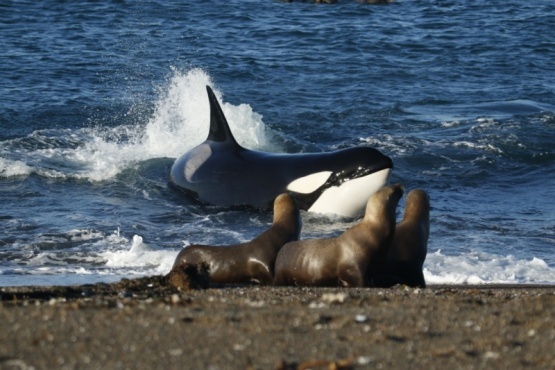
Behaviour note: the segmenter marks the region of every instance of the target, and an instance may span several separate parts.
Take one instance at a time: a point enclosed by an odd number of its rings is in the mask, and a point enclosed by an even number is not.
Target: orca
[[[356,218],[362,215],[369,197],[375,192],[388,183],[393,166],[391,158],[372,147],[355,147],[330,152],[289,154],[264,152],[246,149],[237,143],[231,131],[225,116],[211,88],[206,86],[210,107],[210,126],[207,139],[175,160],[170,171],[170,185],[186,193],[202,203],[219,206],[244,206],[269,209],[278,195],[282,193],[289,193],[296,199],[300,209],[312,212]]]

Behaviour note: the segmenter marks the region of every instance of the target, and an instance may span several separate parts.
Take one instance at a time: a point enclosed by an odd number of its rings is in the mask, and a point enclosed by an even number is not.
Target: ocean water
[[[425,269],[427,283],[478,284],[505,283],[555,284],[555,2],[548,0],[529,1],[509,0],[398,0],[391,5],[373,6],[345,0],[333,5],[274,1],[61,1],[10,1],[0,4],[0,205],[0,286],[41,284],[85,284],[168,272],[180,248],[193,243],[230,244],[249,240],[269,226],[272,216],[268,211],[227,209],[200,205],[167,187],[169,168],[175,158],[204,140],[208,131],[208,105],[204,85],[215,88],[237,140],[248,148],[279,152],[316,152],[356,146],[374,146],[394,159],[392,182],[427,189],[431,198],[431,232]],[[302,238],[335,236],[357,221],[303,212]],[[401,218],[404,204],[401,200],[397,218]]]

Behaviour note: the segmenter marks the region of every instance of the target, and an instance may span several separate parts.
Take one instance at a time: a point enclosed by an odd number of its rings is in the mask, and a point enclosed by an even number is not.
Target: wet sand
[[[178,290],[168,285],[162,277],[150,277],[116,283],[63,287],[0,287],[0,369],[148,369],[159,368],[182,369],[310,369],[421,368],[429,369],[496,368],[555,369],[555,286],[431,286],[425,289],[398,287],[387,289],[358,288],[232,287],[191,290]]]

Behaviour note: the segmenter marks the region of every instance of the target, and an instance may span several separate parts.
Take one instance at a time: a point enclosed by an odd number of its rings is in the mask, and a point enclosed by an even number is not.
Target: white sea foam
[[[108,251],[101,253],[101,257],[106,261],[105,266],[112,268],[116,271],[120,269],[127,274],[165,274],[169,272],[177,255],[176,251],[157,249],[145,243],[141,236],[135,235],[130,248],[125,250],[113,251]]]
[[[23,161],[19,160],[11,160],[0,157],[0,177],[4,177],[9,178],[9,177],[28,176],[34,173],[38,174],[45,177],[53,178],[57,178],[66,177],[60,172],[52,169],[46,168],[37,168],[33,166],[27,164]]]
[[[440,250],[428,254],[424,267],[425,280],[430,284],[542,284],[555,282],[555,268],[548,266],[546,262],[538,258],[534,257],[530,260],[519,259],[512,255],[502,256],[481,252],[472,252],[461,255],[450,256],[442,254]]]
[[[69,238],[71,242],[81,242],[88,241],[96,239],[104,238],[104,234],[101,232],[96,230],[82,229],[74,229],[72,230],[71,230],[66,233],[67,237],[68,238]]]
[[[32,168],[27,165],[23,162],[18,160],[13,161],[0,157],[0,177],[11,177],[28,175],[32,173]]]
[[[461,147],[475,150],[480,151],[492,152],[494,153],[501,154],[504,152],[499,148],[490,143],[476,143],[468,141],[458,141],[451,144],[455,147]]]
[[[460,126],[461,122],[458,120],[453,120],[451,121],[444,121],[440,123],[441,127],[446,128],[450,128]]]
[[[135,235],[131,241],[115,234],[105,236],[102,242],[105,249],[111,245],[111,250],[80,257],[81,266],[55,259],[49,252],[43,252],[28,260],[25,267],[19,264],[0,269],[0,285],[10,284],[12,280],[17,286],[28,280],[25,276],[48,276],[43,284],[74,284],[78,281],[87,282],[86,275],[90,281],[114,281],[122,277],[145,276],[165,274],[170,271],[178,252],[177,250],[162,249],[144,242],[141,236]],[[553,284],[555,280],[555,269],[539,258],[521,259],[511,255],[504,256],[475,251],[457,255],[445,255],[439,250],[428,254],[424,267],[425,279],[429,285],[440,284],[468,285],[507,284]],[[41,285],[40,280],[32,279],[33,285]]]
[[[379,148],[390,154],[394,154],[398,156],[403,156],[410,155],[417,147],[414,139],[405,137],[400,137],[388,134],[381,134],[368,137],[360,137],[359,140],[361,142],[374,147]]]

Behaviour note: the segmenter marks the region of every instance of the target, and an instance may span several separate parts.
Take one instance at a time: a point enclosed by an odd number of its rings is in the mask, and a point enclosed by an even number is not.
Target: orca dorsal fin
[[[210,126],[207,141],[223,142],[232,143],[239,146],[232,134],[227,121],[214,93],[210,87],[206,86],[207,91],[210,105]]]

